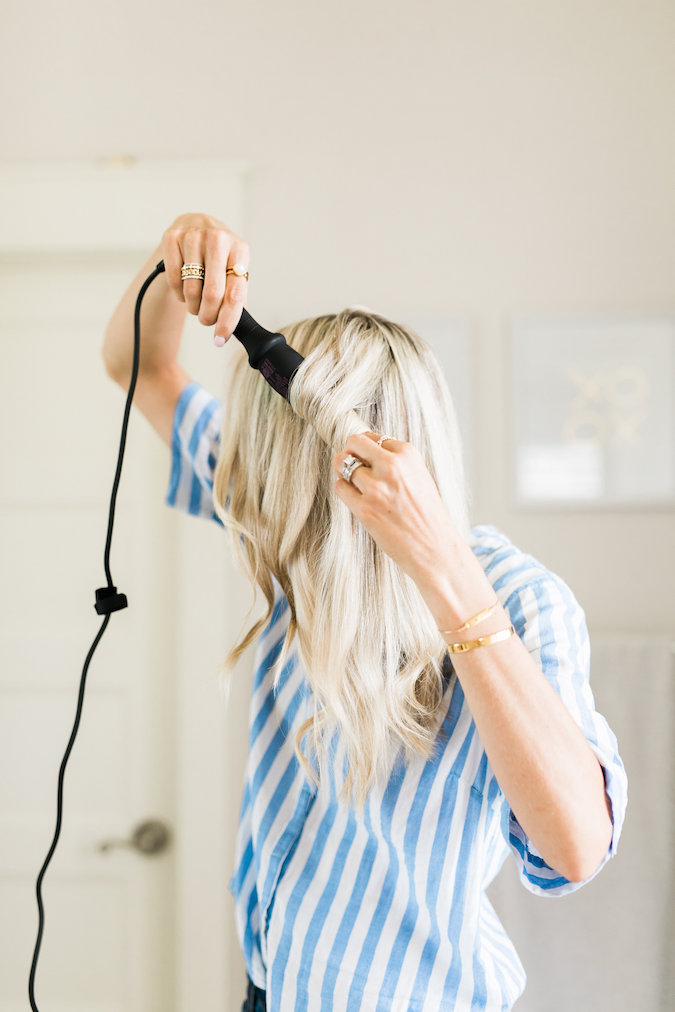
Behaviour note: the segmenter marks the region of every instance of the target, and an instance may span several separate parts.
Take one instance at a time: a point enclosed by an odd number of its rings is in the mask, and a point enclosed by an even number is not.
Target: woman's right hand
[[[199,322],[206,326],[215,326],[214,343],[221,346],[229,339],[241,317],[242,310],[247,304],[247,278],[231,273],[226,276],[226,269],[239,265],[248,271],[249,261],[249,249],[247,244],[218,219],[208,214],[186,213],[178,216],[162,237],[161,247],[168,285],[180,301],[185,302],[188,312],[198,317]],[[195,278],[181,279],[181,269],[184,263],[202,264],[206,270],[204,279]]]

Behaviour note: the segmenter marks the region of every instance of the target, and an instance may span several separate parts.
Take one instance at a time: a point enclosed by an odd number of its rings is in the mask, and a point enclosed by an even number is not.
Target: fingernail
[[[223,347],[226,342],[225,338],[221,335],[214,335],[213,339],[214,343],[217,347]]]

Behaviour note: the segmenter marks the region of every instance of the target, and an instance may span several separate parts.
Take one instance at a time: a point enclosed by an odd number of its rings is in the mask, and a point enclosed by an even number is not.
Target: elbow
[[[105,335],[101,351],[101,356],[107,376],[112,379],[115,379],[114,370],[114,365],[109,355],[107,347],[107,335]]]
[[[578,827],[574,840],[570,846],[570,859],[567,868],[561,872],[571,882],[584,882],[593,876],[599,869],[611,848],[614,832],[612,804],[606,790],[603,776],[602,785],[602,800],[598,797],[592,811],[588,814],[583,826]]]
[[[119,385],[122,385],[123,378],[119,368],[119,364],[115,362],[114,358],[110,353],[108,346],[108,339],[106,333],[101,351],[101,355],[106,373],[109,378]]]
[[[564,868],[559,869],[562,875],[570,882],[581,883],[591,878],[599,869],[610,849],[613,835],[613,824],[608,815],[591,838],[586,838],[583,846],[576,846],[570,854]]]
[[[584,856],[570,863],[561,873],[570,883],[581,883],[591,878],[602,862],[606,853],[605,850],[600,858],[595,857],[591,858]]]
[[[103,362],[106,374],[108,378],[116,382],[119,382],[113,368],[103,356]]]

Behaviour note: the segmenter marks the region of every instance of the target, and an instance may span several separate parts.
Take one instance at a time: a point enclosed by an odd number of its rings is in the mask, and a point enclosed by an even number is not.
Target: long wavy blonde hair
[[[295,750],[303,769],[318,784],[324,780],[336,730],[347,760],[347,775],[340,794],[362,810],[372,785],[385,783],[397,754],[431,758],[438,729],[438,709],[445,690],[442,669],[446,646],[416,585],[378,546],[333,490],[332,454],[344,449],[348,436],[367,429],[413,443],[421,453],[460,535],[468,536],[467,500],[460,442],[452,400],[437,359],[428,344],[409,329],[359,307],[293,324],[281,332],[305,358],[291,385],[290,404],[273,391],[240,351],[232,368],[214,484],[214,508],[233,535],[232,542],[245,573],[267,598],[268,613],[251,625],[225,658],[222,671],[227,673],[273,615],[275,576],[289,604],[289,625],[273,677],[276,689],[293,640],[313,695],[313,713],[296,735]],[[300,745],[307,733],[315,754],[318,777]]]

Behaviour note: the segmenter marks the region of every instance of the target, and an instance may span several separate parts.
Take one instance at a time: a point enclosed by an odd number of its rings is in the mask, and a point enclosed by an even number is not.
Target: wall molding
[[[240,223],[231,219],[243,206],[243,190],[249,170],[244,161],[215,159],[155,160],[124,156],[95,160],[48,162],[0,163],[0,253],[90,251],[131,251],[153,249],[169,221],[186,210],[203,211],[222,217],[236,231]]]

